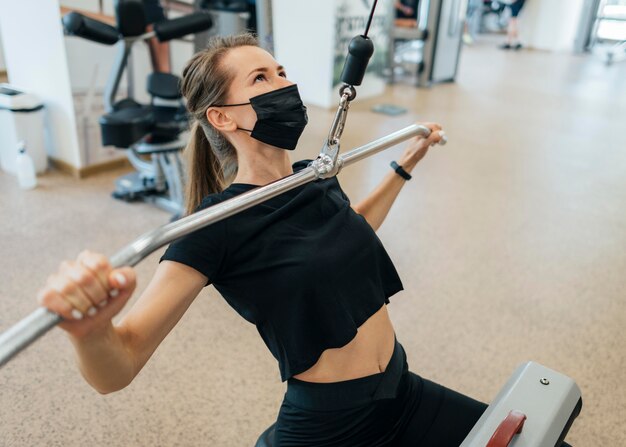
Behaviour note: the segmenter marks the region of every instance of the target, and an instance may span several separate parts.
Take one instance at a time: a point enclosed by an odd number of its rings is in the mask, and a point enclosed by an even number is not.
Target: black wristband
[[[390,166],[394,169],[396,173],[404,179],[408,181],[413,177],[403,169],[396,161],[391,161]]]

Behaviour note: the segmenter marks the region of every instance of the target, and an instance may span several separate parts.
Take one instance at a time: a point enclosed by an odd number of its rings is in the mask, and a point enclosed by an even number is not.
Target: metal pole
[[[272,11],[272,0],[257,0],[256,4],[257,26],[257,33],[261,47],[273,54],[274,52],[273,30]]]
[[[114,269],[124,266],[134,266],[154,251],[171,242],[190,233],[256,205],[268,199],[317,179],[335,176],[336,171],[318,170],[315,161],[306,168],[292,175],[240,195],[171,223],[162,226],[142,235],[110,258],[110,263]],[[56,325],[62,321],[61,317],[45,308],[41,307],[0,335],[0,367]],[[412,125],[353,150],[338,158],[337,163],[340,169],[415,136],[427,137],[430,133],[430,128],[418,125]]]
[[[574,43],[574,53],[583,53],[589,50],[593,38],[592,34],[594,29],[594,25],[599,12],[600,0],[585,0],[582,10]]]

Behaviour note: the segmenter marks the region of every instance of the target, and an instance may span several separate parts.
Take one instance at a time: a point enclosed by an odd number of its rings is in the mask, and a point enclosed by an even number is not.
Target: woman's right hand
[[[37,298],[41,305],[58,314],[65,320],[58,325],[76,338],[82,338],[106,328],[110,321],[124,306],[136,288],[136,275],[134,269],[130,267],[125,267],[113,270],[106,256],[88,251],[82,251],[75,261],[66,261],[61,263],[58,272],[48,277],[45,287],[39,290]]]

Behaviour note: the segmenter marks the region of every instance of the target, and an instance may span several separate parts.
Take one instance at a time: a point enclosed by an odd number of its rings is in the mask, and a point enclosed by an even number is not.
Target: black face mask
[[[251,132],[251,137],[269,145],[288,150],[295,149],[298,141],[308,121],[307,109],[302,102],[296,84],[250,98],[250,102],[246,103],[226,105],[213,105],[217,107],[229,107],[251,105],[257,115],[257,122],[252,130],[239,128],[236,129]]]

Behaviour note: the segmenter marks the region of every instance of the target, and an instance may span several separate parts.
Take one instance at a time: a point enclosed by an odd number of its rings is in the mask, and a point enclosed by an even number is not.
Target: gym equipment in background
[[[273,54],[272,0],[256,0],[252,3],[248,0],[193,0],[193,6],[194,10],[209,12],[212,16],[215,25],[207,32],[195,34],[194,43],[196,52],[200,51],[206,47],[207,41],[213,35],[223,36],[237,34],[248,31],[256,34],[260,47]]]
[[[194,0],[194,10],[203,11],[211,15],[214,25],[208,30],[204,32],[196,34],[194,38],[194,51],[198,52],[205,48],[209,39],[214,36],[223,36],[240,34],[248,30],[251,16],[248,0]]]
[[[392,84],[396,82],[399,73],[405,73],[419,87],[430,87],[433,83],[444,82],[453,82],[457,75],[462,42],[462,37],[467,7],[467,0],[420,0],[417,4],[418,13],[417,18],[413,26],[405,26],[408,24],[390,21],[389,31],[390,35],[387,60],[388,68],[388,82]]]
[[[147,90],[151,97],[151,104],[141,104],[134,99],[130,81],[127,97],[116,100],[122,76],[129,64],[129,58],[134,44],[154,37],[163,42],[209,29],[213,25],[209,14],[199,12],[154,24],[152,32],[146,32],[146,21],[141,0],[120,0],[115,4],[116,28],[73,11],[62,18],[66,34],[75,36],[106,45],[119,44],[118,53],[105,89],[104,98],[106,114],[99,119],[102,135],[102,144],[126,150],[129,161],[137,171],[117,179],[113,197],[129,202],[139,200],[151,203],[173,214],[175,218],[183,214],[184,206],[184,183],[185,173],[180,154],[186,143],[181,134],[188,129],[188,118],[179,88],[179,78],[172,74],[155,72],[148,75]]]
[[[462,44],[462,36],[468,2],[460,0],[424,0],[427,13],[426,21],[427,37],[424,42],[423,53],[423,63],[418,74],[418,86],[427,86],[439,82],[453,82],[457,74]]]

